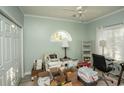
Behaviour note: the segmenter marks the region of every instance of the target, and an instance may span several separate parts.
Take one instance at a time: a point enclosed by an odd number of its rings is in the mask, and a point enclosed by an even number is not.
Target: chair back
[[[93,61],[93,66],[99,70],[105,72],[107,68],[106,61],[105,62],[105,57],[101,55],[93,54],[92,53]]]

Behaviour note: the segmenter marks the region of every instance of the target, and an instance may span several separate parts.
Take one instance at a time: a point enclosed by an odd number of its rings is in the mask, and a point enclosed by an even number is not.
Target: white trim
[[[29,75],[31,75],[31,72],[25,72],[24,76]]]
[[[37,17],[47,19],[55,20],[66,21],[70,22],[81,23],[88,24],[93,22],[104,18],[118,13],[122,11],[124,11],[124,8],[123,8],[121,9],[120,9],[116,11],[109,13],[100,17],[98,17],[92,20],[85,22],[80,21],[71,19],[58,18],[54,17],[40,16],[27,14],[24,14],[24,16]]]
[[[22,9],[23,8],[19,8],[22,6],[18,6],[19,10],[23,13],[24,16],[24,13]]]
[[[100,17],[98,17],[94,19],[87,22],[87,24],[93,22],[104,18],[118,13],[122,11],[124,11],[124,8],[123,8],[121,9],[120,9],[116,11],[110,13]]]
[[[22,72],[20,73],[22,73],[22,77],[24,77],[24,72],[23,59],[23,27],[21,30],[21,68]]]
[[[21,26],[23,29],[23,24],[22,24],[16,19],[11,15],[9,14],[5,11],[1,9],[0,10],[0,14],[1,12],[2,16],[6,17],[10,22],[11,21],[17,25]],[[8,19],[8,18],[9,18],[10,19]]]
[[[3,23],[2,18],[0,13],[0,25],[1,29],[0,27],[1,32],[0,33],[1,45],[0,44],[1,50],[0,48],[1,54],[1,62],[2,60],[0,67],[1,69],[3,66],[3,34],[2,36],[3,32],[3,26],[2,28]]]
[[[53,17],[41,16],[33,15],[25,14],[24,17],[26,16],[29,17],[34,17],[46,19],[56,20],[63,21],[71,22],[80,23],[86,23],[81,21],[69,19],[59,18]]]

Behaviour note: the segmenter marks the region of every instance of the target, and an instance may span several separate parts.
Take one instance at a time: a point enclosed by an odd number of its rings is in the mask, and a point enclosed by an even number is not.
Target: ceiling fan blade
[[[79,19],[86,20],[86,14],[82,14],[81,18]]]
[[[86,18],[87,6],[80,6],[76,8],[74,9],[76,10],[70,9],[63,9],[67,11],[73,12],[71,16],[73,19],[76,19],[80,21],[85,22],[86,20]]]
[[[82,17],[86,18],[86,14],[84,13],[83,12]]]
[[[63,10],[69,11],[76,12],[76,10],[66,9]]]
[[[83,13],[86,13],[87,11],[87,9],[82,10]]]
[[[73,14],[72,17],[76,17],[76,14]]]
[[[84,10],[88,8],[88,6],[82,6],[82,10],[83,8]]]
[[[74,17],[81,18],[86,18],[86,14],[84,13],[79,13],[71,15]]]

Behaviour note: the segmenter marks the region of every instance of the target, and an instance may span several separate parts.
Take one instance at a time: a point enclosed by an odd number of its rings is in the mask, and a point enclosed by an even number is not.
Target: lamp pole
[[[100,45],[102,48],[102,55],[104,55],[104,49],[106,45],[106,41],[104,40],[100,40]]]
[[[102,46],[102,55],[104,55],[104,46]]]
[[[67,47],[64,47],[65,52],[65,56],[64,59],[67,59],[66,51]]]

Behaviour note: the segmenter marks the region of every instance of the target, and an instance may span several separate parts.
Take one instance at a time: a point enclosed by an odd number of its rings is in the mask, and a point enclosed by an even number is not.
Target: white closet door
[[[0,85],[5,85],[9,86],[10,85],[16,85],[18,84],[20,79],[21,79],[21,52],[20,53],[21,49],[21,28],[18,27],[13,23],[4,17],[5,16],[0,15]]]
[[[5,81],[4,78],[5,80],[4,73],[4,69],[2,67],[0,70],[0,86],[1,86],[5,85]]]
[[[13,65],[12,62],[12,49],[11,51],[12,47],[12,45],[11,47],[12,43],[11,28],[11,22],[8,20],[4,18],[3,17],[2,27],[3,33],[4,31],[3,40],[3,61],[4,67],[5,71],[4,69],[5,84],[7,86],[11,85],[11,81],[12,83],[11,78],[11,69]]]
[[[12,54],[11,53],[12,49],[11,51],[12,47],[11,49],[12,45],[11,47],[12,41],[12,40],[11,36],[12,38],[11,33],[11,23],[9,21],[5,21],[3,24],[3,28],[4,26],[3,30],[5,31],[4,34],[5,32],[3,43],[4,41],[4,48],[3,46],[4,54],[3,52],[4,60],[5,63],[10,63],[12,60]]]
[[[0,35],[0,66],[1,68],[3,63],[2,62],[2,37]]]
[[[11,80],[10,73],[11,75],[10,70],[10,69],[6,71],[5,72],[5,76],[4,74],[5,78],[5,84],[6,86],[10,86],[11,84]]]
[[[3,63],[3,55],[2,57],[3,53],[3,48],[2,50],[3,46],[3,40],[2,27],[1,29],[2,25],[1,16],[0,18],[0,69],[2,67]]]
[[[1,29],[2,25],[1,27],[2,20],[1,22],[1,16],[0,19],[0,35],[2,31]]]
[[[1,73],[0,78],[0,86],[4,85],[3,84],[3,77]]]
[[[16,48],[17,50],[16,52],[18,55],[17,59],[18,57],[18,64],[17,62],[18,68],[17,72],[18,70],[18,78],[21,79],[22,74],[22,70],[21,57],[21,30],[18,26],[17,28],[17,34],[18,40],[16,41],[17,43],[15,44],[17,44]]]
[[[13,42],[13,51],[14,57],[13,55],[14,59],[14,64],[15,62],[14,68],[15,74],[16,84],[18,84],[18,83],[21,78],[21,74],[20,69],[21,65],[19,65],[20,61],[19,57],[20,58],[19,56],[21,56],[19,52],[21,49],[19,49],[20,44],[19,39],[20,39],[19,34],[20,34],[17,26],[13,32],[14,33]]]
[[[3,36],[2,23],[2,18],[0,14],[0,86],[5,85],[4,82],[4,74],[3,61]]]

